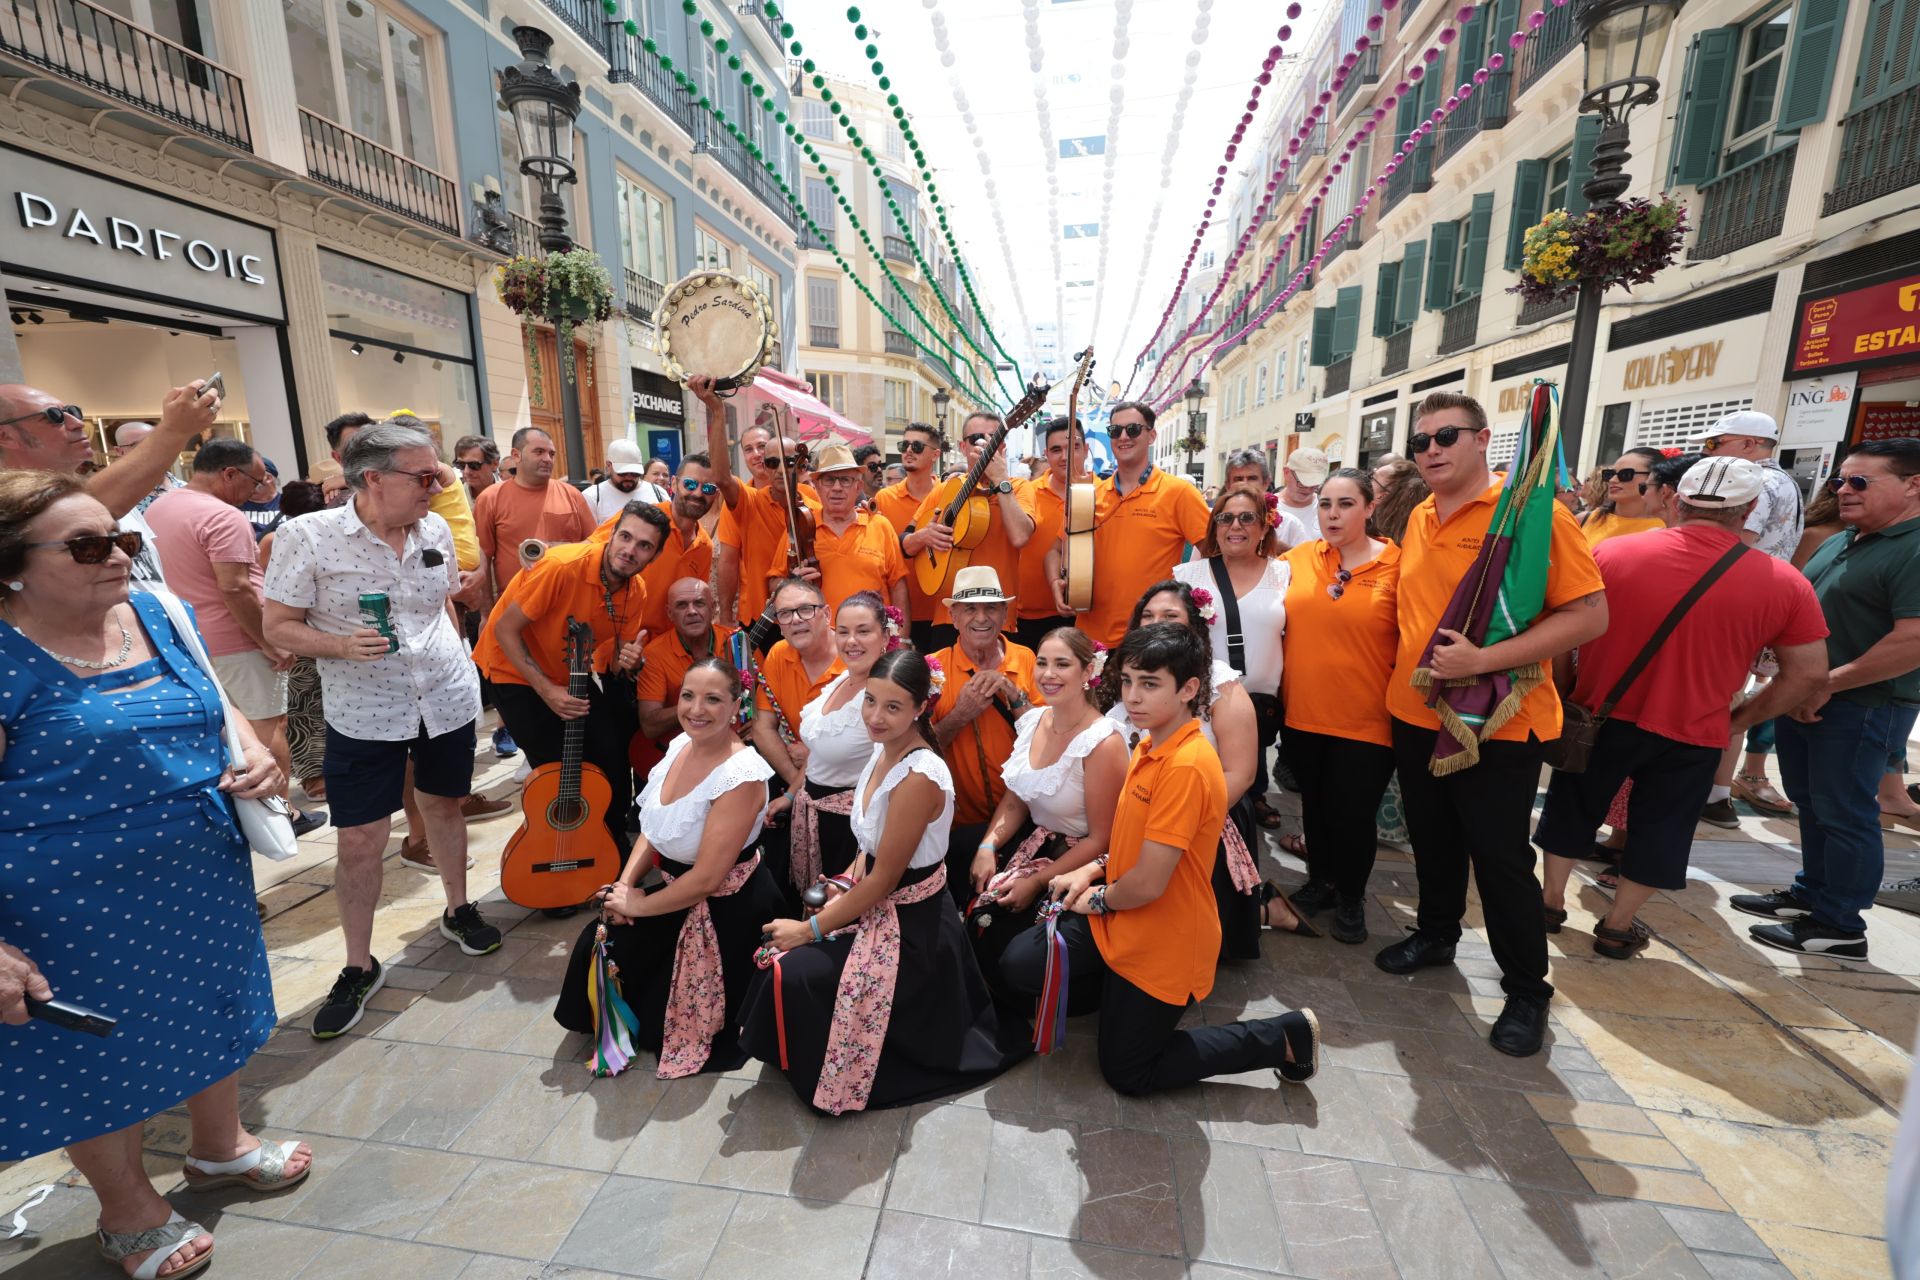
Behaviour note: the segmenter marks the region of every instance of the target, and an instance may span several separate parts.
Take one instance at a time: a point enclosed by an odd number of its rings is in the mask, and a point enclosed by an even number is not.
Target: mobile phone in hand
[[[224,383],[223,373],[217,370],[203,380],[201,389],[203,394],[209,390],[224,400],[227,393]]]
[[[46,1021],[58,1026],[104,1038],[111,1034],[117,1023],[116,1019],[74,1003],[55,999],[43,1001],[27,996],[25,1001],[29,1018]]]

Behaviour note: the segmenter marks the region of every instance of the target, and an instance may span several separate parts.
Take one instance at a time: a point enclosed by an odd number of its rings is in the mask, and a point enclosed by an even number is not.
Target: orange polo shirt
[[[1029,482],[1035,528],[1032,537],[1019,553],[1017,616],[1022,620],[1057,616],[1045,565],[1047,555],[1060,541],[1064,533],[1066,513],[1065,498],[1054,493],[1046,479]]]
[[[473,516],[480,552],[492,563],[496,588],[502,591],[522,572],[518,552],[523,541],[533,537],[551,545],[583,542],[595,528],[593,513],[581,493],[564,481],[554,479],[538,490],[524,487],[514,480],[504,480],[488,487],[474,503]]]
[[[817,680],[810,677],[799,653],[785,640],[776,642],[759,664],[760,677],[755,692],[756,704],[762,713],[771,714],[773,710],[769,695],[776,701],[790,728],[798,734],[801,710],[819,694],[832,679],[846,669],[837,655],[826,670]]]
[[[553,546],[532,568],[514,576],[482,629],[473,657],[477,667],[494,683],[528,685],[496,637],[497,624],[508,604],[517,604],[530,621],[521,634],[529,654],[547,677],[564,687],[568,679],[566,632],[569,617],[591,626],[595,645],[594,671],[610,671],[618,644],[630,643],[641,632],[648,590],[638,574],[629,580],[623,590],[608,597],[600,576],[605,544],[584,542]]]
[[[966,555],[968,565],[993,567],[1003,591],[1019,594],[1021,549],[1014,547],[1009,539],[999,496],[985,494],[983,489],[976,489],[976,496],[985,496],[989,507],[989,521],[985,538]],[[915,527],[924,528],[936,520],[961,489],[966,477],[962,475],[944,480],[923,500],[914,517]],[[1012,495],[1022,510],[1031,518],[1036,514],[1031,482],[1014,478]],[[951,623],[951,615],[942,598],[935,600],[934,622],[942,624]]]
[[[1193,719],[1160,742],[1141,741],[1135,749],[1114,816],[1108,851],[1107,882],[1116,883],[1138,863],[1143,844],[1150,841],[1184,850],[1161,896],[1145,906],[1088,918],[1104,962],[1119,975],[1157,1000],[1183,1007],[1191,1000],[1204,999],[1212,989],[1222,934],[1211,879],[1226,815],[1226,785],[1220,759]]]
[[[1097,485],[1094,554],[1095,581],[1092,608],[1079,619],[1078,626],[1092,638],[1113,647],[1123,639],[1133,608],[1147,588],[1168,578],[1188,545],[1203,540],[1209,523],[1209,509],[1195,486],[1156,467],[1131,491],[1122,495],[1117,488],[1117,473]]]
[[[1473,564],[1489,525],[1503,485],[1498,480],[1443,522],[1438,518],[1435,498],[1427,497],[1411,514],[1404,539],[1398,594],[1399,643],[1393,675],[1387,689],[1387,709],[1393,718],[1424,728],[1439,728],[1438,718],[1426,703],[1426,691],[1414,687],[1410,680],[1456,587]],[[1552,610],[1604,589],[1604,583],[1581,528],[1564,506],[1555,502],[1544,610]],[[1559,737],[1562,719],[1559,695],[1550,678],[1531,691],[1517,712],[1491,737],[1501,741],[1526,741],[1530,733],[1544,742]]]
[[[913,525],[922,500],[913,496],[904,480],[880,489],[872,500],[875,507],[893,526],[897,534],[903,536],[908,528]],[[939,598],[927,595],[921,588],[910,564],[907,573],[910,602],[910,620],[924,622],[933,620],[936,610],[940,608]]]
[[[997,701],[956,734],[942,752],[955,782],[956,804],[954,822],[960,824],[988,822],[1006,790],[1000,774],[1013,749],[1018,712]],[[968,680],[977,670],[957,644],[933,656],[945,671],[945,684],[929,718],[936,726],[953,711]],[[1035,706],[1045,704],[1035,682],[1035,651],[1010,641],[1004,641],[1004,656],[999,667]]]
[[[1337,601],[1329,593],[1341,567],[1340,554],[1321,539],[1296,546],[1283,557],[1290,573],[1286,595],[1282,692],[1288,728],[1391,747],[1390,720],[1385,706],[1387,684],[1392,675],[1399,636],[1397,615],[1400,548],[1388,540],[1377,558],[1353,572]]]
[[[730,511],[738,525],[741,537],[738,618],[745,622],[757,619],[764,611],[768,598],[768,578],[783,574],[789,564],[787,514],[783,503],[775,500],[770,491],[742,485],[738,503]],[[803,488],[801,500],[817,514],[820,509],[819,500],[807,496]]]
[[[814,548],[822,573],[822,588],[830,608],[836,611],[843,600],[861,591],[874,591],[884,602],[891,603],[891,587],[907,576],[907,566],[899,545],[899,536],[886,516],[858,511],[842,536],[833,534],[823,517],[815,533]]]
[[[714,552],[714,541],[696,522],[693,540],[688,542],[673,522],[671,501],[657,504],[669,517],[670,526],[665,543],[640,576],[647,588],[647,606],[643,626],[651,638],[659,638],[672,629],[668,608],[668,592],[673,583],[687,577],[710,583]],[[608,543],[620,516],[617,512],[595,529],[588,540],[595,543]]]
[[[688,652],[676,629],[671,629],[649,641],[645,648],[645,663],[637,682],[636,700],[670,706],[676,703],[685,677],[694,663],[708,656],[728,657],[727,644],[734,629],[715,624],[711,629],[712,653],[696,656]]]

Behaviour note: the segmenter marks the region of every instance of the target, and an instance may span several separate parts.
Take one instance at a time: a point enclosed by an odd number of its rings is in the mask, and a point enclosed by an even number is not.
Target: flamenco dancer
[[[742,1018],[741,1043],[751,1056],[781,1067],[801,1099],[828,1114],[908,1105],[965,1091],[997,1076],[1029,1051],[1023,1026],[1001,1022],[946,891],[945,859],[954,810],[953,781],[933,742],[926,715],[937,692],[928,662],[911,648],[886,653],[871,669],[862,697],[863,717],[874,747],[857,785],[850,821],[860,852],[853,865],[853,884],[808,920],[768,919],[764,969],[753,979]]]
[[[1064,909],[1055,918],[1016,937],[1002,957],[1001,978],[1015,992],[1037,999],[1047,984],[1049,956],[1066,958],[1066,1006],[1076,1013],[1099,1008],[1098,1059],[1103,1078],[1120,1093],[1136,1095],[1172,1088],[1219,1075],[1273,1067],[1285,1083],[1305,1083],[1317,1070],[1318,1022],[1310,1009],[1254,1021],[1179,1029],[1187,1004],[1211,994],[1222,929],[1213,888],[1213,866],[1226,816],[1227,783],[1220,758],[1195,717],[1206,696],[1211,656],[1200,634],[1190,627],[1162,622],[1131,631],[1113,656],[1125,707],[1142,734],[1121,789],[1106,857],[1056,879],[1053,890]]]
[[[619,880],[596,894],[600,916],[581,933],[553,1016],[565,1028],[594,1035],[599,1070],[610,1075],[622,1068],[632,1048],[658,1053],[657,1075],[663,1079],[737,1068],[746,1060],[735,1033],[764,919],[781,908],[784,898],[757,853],[771,768],[733,732],[744,694],[738,672],[724,659],[705,659],[693,665],[682,683],[678,705],[682,733],[671,742],[639,798],[640,836]],[[592,999],[597,941],[603,929],[625,1009],[606,998]],[[638,884],[656,864],[667,883],[650,892]],[[607,1019],[630,1010],[632,1026],[608,1025]]]

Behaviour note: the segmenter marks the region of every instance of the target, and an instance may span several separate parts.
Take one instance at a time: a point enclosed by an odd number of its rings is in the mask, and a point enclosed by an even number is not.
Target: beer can
[[[396,652],[399,647],[397,635],[392,625],[390,601],[386,593],[362,593],[358,599],[359,609],[364,622],[388,639],[388,653]]]

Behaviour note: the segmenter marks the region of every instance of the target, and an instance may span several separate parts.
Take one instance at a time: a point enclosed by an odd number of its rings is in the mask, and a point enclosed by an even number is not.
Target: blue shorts
[[[412,758],[415,790],[431,795],[463,798],[471,791],[476,737],[475,722],[471,722],[437,737],[429,737],[422,722],[414,738],[394,742],[353,739],[327,724],[323,770],[333,826],[340,828],[359,826],[381,821],[401,809],[407,759]]]

